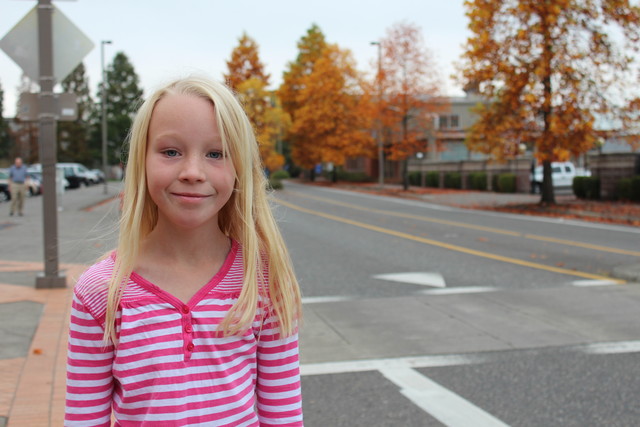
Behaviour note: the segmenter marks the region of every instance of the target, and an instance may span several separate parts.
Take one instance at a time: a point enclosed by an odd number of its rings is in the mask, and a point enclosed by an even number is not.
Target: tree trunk
[[[544,100],[542,110],[544,125],[543,133],[544,145],[550,147],[551,129],[552,99],[553,94],[551,78],[552,74],[553,43],[550,31],[543,17],[542,21],[543,25],[542,29],[544,40],[544,50],[543,54],[544,75],[542,79]],[[556,204],[552,180],[551,166],[551,162],[548,158],[543,161],[543,179],[541,195],[541,204]],[[552,153],[545,153],[548,155]]]
[[[408,190],[409,186],[408,165],[408,158],[403,159],[402,176],[403,189],[406,191]]]

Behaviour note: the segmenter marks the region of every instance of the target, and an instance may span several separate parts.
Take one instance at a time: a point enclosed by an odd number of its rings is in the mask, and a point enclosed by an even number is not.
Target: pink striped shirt
[[[243,272],[242,249],[238,242],[233,242],[231,251],[219,272],[186,304],[134,273],[125,290],[117,315],[118,347],[104,346],[102,339],[105,321],[107,284],[114,267],[114,259],[110,257],[94,265],[83,274],[76,285],[71,315],[67,372],[67,392],[65,426],[109,426],[112,415],[117,426],[284,426],[303,426],[297,335],[284,338],[277,332],[277,318],[267,308],[265,301],[261,301],[251,328],[240,335],[225,337],[217,331],[217,327],[231,306],[236,302],[242,287]]]

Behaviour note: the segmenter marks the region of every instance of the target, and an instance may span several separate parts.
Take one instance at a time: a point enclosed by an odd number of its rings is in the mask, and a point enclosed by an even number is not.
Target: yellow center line
[[[512,264],[578,277],[596,280],[605,280],[620,284],[626,283],[625,281],[589,273],[541,264],[509,257],[489,253],[460,246],[421,237],[349,219],[301,207],[277,198],[277,203],[295,210],[324,218],[343,223],[397,237],[451,250],[472,255]]]
[[[453,221],[432,218],[409,214],[363,207],[345,202],[340,202],[325,198],[316,196],[312,196],[294,191],[289,192],[297,196],[307,198],[353,209],[392,216],[422,221],[447,225],[505,235],[555,243],[565,245],[606,252],[640,257],[640,251],[635,251],[605,246],[574,241],[530,234],[477,225]]]

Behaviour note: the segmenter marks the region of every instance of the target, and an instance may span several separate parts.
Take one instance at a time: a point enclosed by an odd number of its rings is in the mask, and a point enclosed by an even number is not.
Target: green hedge
[[[337,172],[337,178],[339,181],[356,182],[371,182],[372,178],[367,175],[366,173],[362,172],[350,172],[339,169]]]
[[[512,173],[501,173],[493,176],[493,187],[494,191],[502,193],[515,193],[517,188],[516,181],[516,175]]]
[[[444,188],[456,189],[460,189],[461,187],[462,181],[461,174],[458,172],[446,172],[444,178]]]
[[[268,184],[270,189],[275,190],[280,190],[284,188],[282,181],[278,179],[276,179],[272,177],[272,178],[269,179]]]
[[[279,180],[286,179],[290,178],[290,175],[288,171],[284,170],[277,170],[279,171],[275,171],[271,174],[271,178],[274,179]]]
[[[431,172],[427,172],[426,176],[425,181],[426,186],[429,187],[438,188],[439,186],[439,172],[435,171],[429,171]]]
[[[416,171],[412,172],[409,172],[408,177],[410,186],[421,186],[421,173]]]
[[[579,177],[574,177],[572,184],[573,192],[576,197],[580,199],[585,199],[596,200],[600,198],[600,179],[597,177],[592,177],[583,176]]]
[[[621,180],[617,183],[616,190],[617,198],[621,200],[627,200],[636,202],[640,202],[640,176],[635,176],[631,178],[626,178]]]
[[[468,188],[474,190],[479,190],[483,191],[487,189],[487,176],[486,172],[472,172],[467,176]]]

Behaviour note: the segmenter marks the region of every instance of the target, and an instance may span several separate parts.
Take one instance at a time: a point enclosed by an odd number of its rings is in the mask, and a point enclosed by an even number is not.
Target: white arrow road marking
[[[467,427],[471,425],[475,427],[508,427],[508,425],[458,395],[447,389],[415,370],[407,367],[392,367],[380,369],[380,373],[399,387],[402,394],[426,412],[449,427]]]
[[[406,273],[397,273],[374,275],[373,278],[383,280],[405,283],[415,284],[425,286],[430,286],[440,288],[446,287],[445,281],[442,275],[438,273],[426,272],[408,272]]]

